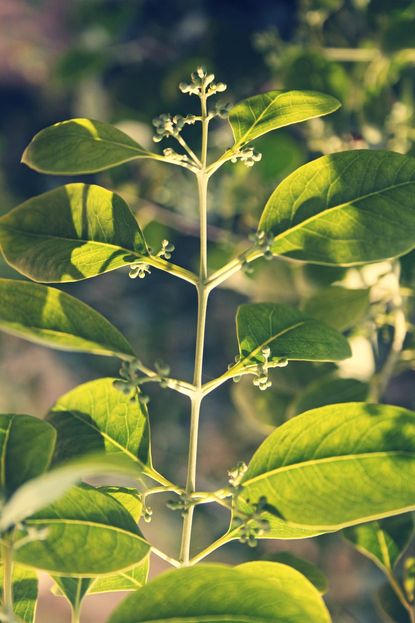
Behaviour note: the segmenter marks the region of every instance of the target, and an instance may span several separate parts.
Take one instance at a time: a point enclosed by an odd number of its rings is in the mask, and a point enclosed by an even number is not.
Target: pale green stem
[[[151,552],[158,557],[168,563],[172,566],[178,568],[181,566],[180,562],[173,558],[169,556],[157,548],[153,546],[151,546]]]
[[[263,252],[255,246],[253,246],[234,259],[211,275],[207,281],[206,286],[210,291],[222,283],[243,268],[243,266],[263,256]]]
[[[407,599],[401,587],[391,571],[386,574],[388,578],[390,584],[396,595],[403,606],[407,611],[409,615],[411,623],[415,623],[415,612],[413,607]]]
[[[11,543],[5,540],[2,545],[3,571],[3,608],[8,614],[12,614],[14,606],[13,597],[13,549]]]
[[[198,280],[196,275],[192,272],[184,268],[169,262],[164,259],[157,256],[150,255],[148,256],[141,256],[140,261],[153,267],[168,273],[172,275],[188,282],[196,286]]]
[[[191,559],[189,564],[194,565],[198,563],[224,545],[233,540],[232,533],[228,532],[200,552]]]
[[[192,159],[197,165],[199,167],[201,167],[201,162],[199,159],[187,143],[180,134],[176,137],[176,139],[179,143],[185,150]]]
[[[198,309],[193,383],[195,390],[191,398],[191,416],[187,476],[185,492],[190,497],[196,490],[198,435],[201,403],[203,398],[202,389],[203,359],[207,305],[209,292],[205,285],[208,273],[207,260],[207,197],[208,177],[206,173],[208,137],[208,122],[206,99],[204,91],[201,96],[202,122],[202,143],[201,156],[202,170],[197,174],[199,205],[200,231],[200,255],[199,278],[197,289],[198,293]],[[189,564],[194,508],[192,504],[184,516],[180,553],[180,563],[185,566]]]

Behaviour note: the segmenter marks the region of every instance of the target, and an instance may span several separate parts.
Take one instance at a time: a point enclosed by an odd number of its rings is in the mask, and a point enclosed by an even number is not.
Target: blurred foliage
[[[39,175],[18,164],[23,149],[37,130],[57,121],[80,115],[115,123],[145,146],[153,149],[151,119],[161,113],[192,113],[192,100],[180,94],[176,85],[202,62],[230,87],[224,103],[272,88],[321,90],[339,98],[344,106],[336,114],[264,137],[255,145],[264,157],[253,169],[228,163],[210,188],[209,254],[212,270],[243,248],[247,237],[255,229],[265,201],[280,180],[300,165],[323,153],[364,147],[385,148],[415,155],[414,105],[415,65],[415,0],[221,0],[117,0],[1,0],[0,11],[0,214],[25,199],[69,180]],[[331,401],[361,399],[367,392],[367,383],[375,369],[381,369],[391,345],[395,290],[393,277],[400,268],[387,262],[379,266],[346,270],[276,261],[258,263],[255,282],[246,275],[238,275],[210,301],[205,365],[207,379],[221,373],[237,352],[233,318],[237,305],[248,300],[282,302],[303,306],[322,289],[334,284],[353,289],[368,289],[370,304],[361,314],[357,328],[347,329],[355,354],[347,366],[294,364],[275,372],[271,392],[263,394],[246,382],[225,388],[208,401],[203,415],[200,463],[201,489],[223,486],[227,470],[240,459],[246,459],[269,429],[304,409]],[[122,271],[64,288],[101,311],[123,329],[148,364],[161,357],[171,365],[174,376],[190,377],[193,362],[195,305],[192,289],[155,272],[143,282],[131,282]],[[198,229],[193,181],[183,172],[150,161],[124,165],[114,171],[79,179],[117,190],[137,213],[150,244],[157,248],[164,237],[175,243],[174,262],[194,268],[198,260]],[[114,362],[75,355],[53,353],[2,335],[1,409],[42,415],[57,396],[84,380],[115,373]],[[187,402],[179,396],[151,391],[151,412],[156,463],[165,474],[184,479],[187,436]],[[352,552],[343,546],[339,554],[333,537],[321,540],[320,549],[309,550],[311,544],[293,544],[294,553],[307,556],[349,581],[350,590],[334,581],[333,600],[344,605],[334,619],[340,623],[379,620],[363,596],[368,592],[363,573],[357,584],[352,581]],[[415,343],[409,332],[402,359],[383,399],[414,408],[413,378]],[[405,310],[411,330],[415,259],[415,252],[401,260]],[[231,144],[231,133],[225,122],[212,125],[211,146],[219,152]],[[215,536],[209,509],[197,516],[196,533],[203,542]],[[238,560],[243,554],[233,544],[226,550]],[[0,276],[11,276],[13,271],[0,262]],[[164,532],[165,517],[149,529]],[[198,139],[189,128],[189,140],[198,149]],[[260,544],[264,555],[277,545]]]

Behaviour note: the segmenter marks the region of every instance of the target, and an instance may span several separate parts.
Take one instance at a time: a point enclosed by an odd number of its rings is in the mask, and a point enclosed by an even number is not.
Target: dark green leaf
[[[57,501],[25,520],[26,528],[47,529],[46,538],[26,543],[16,549],[15,558],[17,562],[58,575],[92,576],[113,573],[131,568],[145,558],[149,552],[149,546],[140,533],[134,520],[121,504],[110,496],[91,487],[74,487]]]
[[[115,356],[122,358],[131,358],[134,354],[129,344],[119,331],[100,314],[84,303],[65,293],[51,287],[8,279],[0,279],[0,329],[10,334],[58,349],[93,353],[98,355]]]
[[[268,200],[259,224],[259,229],[273,236],[272,250],[275,255],[282,255],[304,261],[332,265],[351,265],[377,261],[402,255],[415,248],[415,208],[413,200],[415,189],[415,159],[397,153],[382,151],[357,150],[324,156],[301,167],[282,182]]]
[[[8,263],[21,273],[36,281],[49,282],[66,282],[77,281],[125,266],[149,254],[141,231],[136,220],[127,205],[121,197],[99,186],[75,183],[44,193],[25,202],[0,219],[0,241],[4,255]]]
[[[357,402],[364,401],[367,397],[369,389],[368,384],[355,379],[338,378],[334,376],[330,375],[311,384],[299,395],[292,405],[291,414],[294,415],[319,407],[331,404],[347,402]]]
[[[293,308],[281,304],[263,303],[241,305],[238,310],[236,319],[238,339],[241,361],[231,370],[235,371],[265,361],[261,351],[265,347],[269,347],[271,351],[269,361],[277,364],[280,359],[315,361],[332,361],[344,359],[350,356],[351,352],[347,340],[335,330]]]
[[[340,107],[340,102],[331,96],[313,91],[271,91],[251,97],[236,104],[229,113],[229,119],[232,129],[236,146],[241,146],[270,131],[289,125],[325,115],[335,111]]]
[[[55,446],[56,432],[51,425],[37,418],[28,415],[0,414],[0,489],[6,498],[13,494],[23,483],[42,474],[49,466]]]
[[[36,171],[53,174],[76,174],[91,173],[107,169],[137,158],[152,157],[152,154],[123,132],[111,125],[99,121],[79,118],[60,122],[41,131],[34,137],[22,156],[22,162]]]
[[[400,601],[389,583],[385,583],[379,590],[376,595],[376,604],[378,607],[385,623],[411,623],[411,619],[409,614]]]
[[[331,286],[327,288],[319,291],[305,302],[304,311],[315,319],[320,320],[332,327],[340,331],[345,331],[351,328],[361,321],[365,316],[369,308],[369,289],[348,289],[341,286]]]
[[[273,538],[298,538],[341,529],[345,527],[402,513],[415,509],[415,413],[399,407],[358,403],[325,406],[302,414],[282,425],[267,438],[255,453],[242,480],[243,492],[238,499],[238,510],[249,514],[262,497],[266,497],[267,509],[264,517],[270,520],[271,530],[262,536]]]
[[[407,514],[400,516],[392,517],[367,524],[346,529],[344,532],[345,537],[362,553],[372,559],[380,568],[388,573],[392,572],[399,559],[409,544],[414,530],[414,522],[411,514]]]
[[[267,562],[257,562],[232,568],[221,565],[203,565],[171,571],[160,576],[126,599],[114,612],[109,623],[148,623],[153,620],[159,623],[192,621],[192,623],[223,623],[231,621],[235,623],[296,623],[329,623],[330,617],[324,603],[313,585],[297,571],[285,565]]]

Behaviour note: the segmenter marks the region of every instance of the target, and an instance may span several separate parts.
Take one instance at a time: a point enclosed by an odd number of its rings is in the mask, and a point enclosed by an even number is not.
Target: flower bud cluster
[[[166,504],[169,509],[175,511],[180,511],[181,516],[184,518],[187,514],[193,503],[186,494],[182,494],[175,500],[168,500]]]
[[[257,539],[261,537],[270,530],[270,523],[263,515],[267,505],[267,499],[265,496],[261,496],[258,501],[252,505],[252,511],[249,515],[242,513],[235,513],[233,521],[234,525],[239,528],[239,541],[251,547],[255,547],[257,544]]]
[[[261,153],[255,151],[254,147],[247,147],[239,150],[232,156],[231,161],[232,163],[236,163],[238,161],[242,162],[246,167],[252,167],[255,163],[260,161],[262,157]]]
[[[174,252],[175,248],[174,244],[169,242],[166,238],[162,241],[162,245],[160,250],[157,254],[157,257],[161,257],[167,260],[171,258],[172,253]]]
[[[138,278],[142,279],[146,277],[147,274],[151,274],[151,270],[149,265],[144,262],[134,262],[130,264],[129,277],[132,279]]]
[[[179,84],[179,88],[182,93],[190,95],[195,95],[200,96],[204,94],[209,97],[217,93],[223,92],[227,89],[227,85],[221,82],[214,82],[215,78],[214,74],[208,74],[205,68],[199,66],[196,71],[191,74],[191,83],[185,83],[183,82]]]
[[[247,466],[245,462],[238,462],[235,467],[228,471],[228,480],[231,490],[239,489],[240,484],[242,479],[244,475],[247,470]]]
[[[251,241],[255,242],[256,246],[262,251],[265,259],[270,260],[273,258],[272,247],[274,236],[272,233],[273,232],[267,233],[264,231],[260,230],[249,237]]]

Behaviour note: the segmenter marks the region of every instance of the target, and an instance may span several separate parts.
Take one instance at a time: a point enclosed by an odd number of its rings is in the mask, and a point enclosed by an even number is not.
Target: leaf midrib
[[[352,204],[358,203],[376,195],[409,185],[415,184],[415,179],[385,187],[367,194],[332,207],[328,207],[295,225],[292,226],[274,237],[273,244],[277,243],[290,235],[295,231],[322,217],[322,215],[326,216],[338,210],[340,210]],[[261,228],[261,222],[259,226]]]
[[[74,137],[83,142],[89,141],[96,142],[100,142],[128,149],[137,153],[151,154],[137,143],[137,147],[112,140],[99,137],[95,137],[91,135],[84,137],[80,137],[76,132],[66,131],[66,136]],[[83,127],[85,127],[80,124],[77,124]],[[62,125],[59,127],[62,128]]]
[[[415,452],[393,450],[387,451],[363,452],[359,454],[355,454],[341,455],[308,460],[288,465],[284,465],[253,477],[241,483],[244,487],[250,486],[262,480],[273,477],[282,473],[294,470],[322,464],[350,461],[354,461],[371,458],[396,457],[400,456],[405,457],[407,456],[415,460]]]
[[[105,529],[129,536],[138,540],[150,548],[150,546],[145,539],[138,534],[132,532],[127,529],[118,527],[111,524],[105,524],[88,520],[59,518],[43,518],[34,519],[30,518],[25,520],[25,523],[29,525],[36,525],[45,524],[52,525],[61,524],[95,528],[101,529]]]

